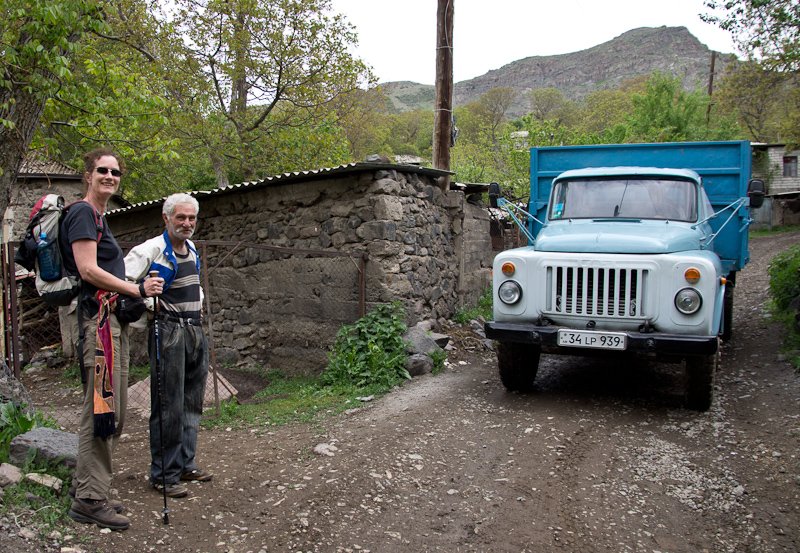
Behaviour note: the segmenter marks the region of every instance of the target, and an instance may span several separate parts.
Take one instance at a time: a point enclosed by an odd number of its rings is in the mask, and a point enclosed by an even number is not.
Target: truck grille
[[[546,313],[565,315],[576,315],[619,318],[641,318],[646,316],[644,303],[646,286],[649,270],[643,269],[596,267],[547,266],[547,284]]]

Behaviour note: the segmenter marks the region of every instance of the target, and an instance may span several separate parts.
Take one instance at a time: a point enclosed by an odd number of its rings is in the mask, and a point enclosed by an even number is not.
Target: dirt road
[[[131,434],[121,445],[115,485],[133,523],[129,531],[103,534],[95,526],[73,525],[72,541],[58,543],[88,551],[139,553],[151,551],[198,552],[551,552],[797,552],[800,548],[800,378],[779,353],[782,329],[764,317],[763,306],[767,296],[766,264],[773,255],[799,242],[800,232],[751,240],[751,262],[738,280],[733,340],[724,346],[713,408],[704,414],[681,407],[682,378],[678,366],[609,364],[580,358],[544,357],[534,394],[508,394],[498,379],[494,354],[479,348],[479,340],[465,336],[450,359],[451,367],[439,376],[417,379],[392,394],[315,427],[201,432],[198,463],[217,474],[211,483],[191,485],[189,498],[170,500],[170,526],[161,524],[162,498],[145,482],[149,456],[146,433]],[[317,444],[334,445],[333,457],[314,453]]]

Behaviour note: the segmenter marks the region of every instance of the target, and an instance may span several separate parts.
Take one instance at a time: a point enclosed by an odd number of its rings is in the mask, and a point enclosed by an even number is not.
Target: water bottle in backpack
[[[58,245],[56,239],[48,243],[46,233],[42,231],[37,248],[37,255],[39,267],[39,273],[42,280],[49,281],[55,281],[61,279],[61,265],[60,254],[58,250]]]

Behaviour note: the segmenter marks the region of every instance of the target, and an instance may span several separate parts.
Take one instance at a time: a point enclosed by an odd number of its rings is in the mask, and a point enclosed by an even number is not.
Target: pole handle
[[[154,296],[154,311],[156,314],[159,310],[159,304],[158,295]],[[150,278],[154,278],[158,276],[158,271],[156,270],[152,270],[148,273]]]

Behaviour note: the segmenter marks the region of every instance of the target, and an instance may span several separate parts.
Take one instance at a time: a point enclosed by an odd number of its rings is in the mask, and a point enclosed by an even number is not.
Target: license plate
[[[595,331],[584,331],[558,330],[558,344],[561,346],[616,350],[626,350],[626,335],[622,333],[615,333]]]

